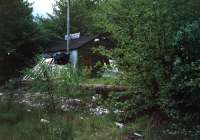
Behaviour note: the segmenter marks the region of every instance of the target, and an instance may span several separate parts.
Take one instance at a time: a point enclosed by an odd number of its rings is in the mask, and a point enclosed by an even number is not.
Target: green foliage
[[[121,121],[125,121],[138,118],[145,115],[153,116],[157,121],[167,118],[171,126],[173,126],[172,130],[179,128],[184,128],[184,134],[191,130],[196,132],[199,128],[200,116],[199,112],[200,106],[199,102],[200,74],[200,57],[199,53],[200,37],[200,1],[198,0],[115,0],[83,0],[71,0],[71,32],[80,32],[85,35],[100,31],[109,33],[113,42],[115,42],[116,48],[111,51],[103,51],[104,55],[108,56],[116,61],[119,69],[123,71],[123,79],[132,89],[123,95],[116,95],[111,102],[113,107],[124,111],[119,117]],[[20,69],[15,70],[22,65],[12,65],[20,60],[27,61],[22,56],[25,51],[28,56],[30,51],[25,49],[25,46],[29,46],[35,38],[36,28],[32,18],[30,5],[22,0],[6,1],[0,1],[0,15],[1,19],[0,26],[0,66],[3,67],[0,71],[5,70],[3,74],[9,74]],[[67,66],[59,67],[42,64],[39,67],[39,73],[29,72],[33,81],[33,87],[47,94],[50,100],[49,104],[55,108],[54,103],[54,96],[57,94],[74,92],[79,81],[79,77],[77,73]],[[47,17],[49,18],[38,18],[36,21],[42,33],[39,35],[44,35],[44,40],[62,39],[66,31],[66,19],[65,0],[59,0],[54,7],[54,14]],[[113,81],[103,79],[103,83],[107,84]],[[6,63],[5,59],[14,63]],[[96,82],[96,80],[91,80],[91,84]],[[11,70],[7,71],[8,67]]]
[[[94,21],[92,17],[93,14],[96,8],[98,8],[99,4],[98,5],[98,0],[93,1],[87,0],[70,0],[70,16],[71,18],[70,23],[71,27],[70,29],[71,33],[80,32],[81,32],[82,35],[86,35],[90,34],[96,30],[94,27]],[[62,39],[63,39],[67,31],[66,27],[66,1],[64,0],[58,0],[54,6],[54,11],[52,15],[50,13],[47,18],[38,17],[37,20],[44,34],[49,40]]]
[[[7,113],[1,113],[0,116],[0,122],[3,123],[12,123],[10,124],[15,123],[16,119],[16,114],[14,113],[9,112]]]
[[[37,43],[34,41],[38,40],[37,35],[38,31],[37,26],[33,20],[32,11],[31,5],[26,1],[22,0],[11,0],[3,1],[5,0],[0,0],[0,18],[1,16],[0,23],[0,68],[1,66],[0,73],[0,79],[4,80],[16,75],[17,74],[19,74],[19,72],[22,68],[30,63],[35,51],[37,50],[36,45]]]
[[[45,122],[41,122],[42,117],[45,116],[41,111],[34,109],[30,111],[32,112],[27,112],[26,107],[22,105],[17,105],[16,103],[10,111],[6,111],[3,104],[1,104],[0,112],[0,120],[1,124],[0,129],[0,139],[8,140],[12,139],[19,140],[73,140],[73,136],[71,123],[63,120],[62,118],[59,118],[59,115],[51,119],[50,122],[46,123]],[[46,117],[49,118],[50,116]]]
[[[7,104],[5,104],[1,103],[0,112],[1,112],[0,115],[0,120],[1,124],[5,124],[6,123],[11,125],[16,123],[22,119],[23,119],[23,116],[22,115],[24,111],[20,108],[21,107],[20,105],[16,107],[16,104],[12,106],[12,109],[11,107],[9,111],[7,108]]]
[[[76,70],[72,68],[68,65],[64,65],[62,66],[53,64],[49,64],[43,60],[42,60],[33,69],[29,69],[25,71],[25,79],[27,80],[31,80],[33,90],[38,92],[46,93],[48,97],[48,99],[46,103],[46,106],[49,111],[55,111],[55,101],[54,97],[60,95],[65,95],[73,93],[76,91],[77,87],[79,84],[80,77],[76,71]]]
[[[132,88],[125,101],[120,102],[121,106],[125,111],[125,116],[129,116],[133,118],[146,114],[152,115],[157,118],[156,116],[162,117],[161,114],[166,113],[170,120],[175,120],[170,114],[177,114],[181,113],[183,115],[182,120],[186,120],[182,123],[187,127],[198,124],[199,120],[198,118],[199,114],[193,112],[198,112],[199,106],[198,100],[199,82],[199,19],[200,11],[198,7],[200,4],[199,0],[178,0],[167,1],[165,0],[139,0],[135,1],[125,0],[110,0],[104,2],[98,13],[96,13],[97,26],[103,30],[109,32],[116,43],[117,48],[112,51],[110,57],[116,59],[120,68],[124,73],[123,77]],[[120,101],[118,100],[113,103],[117,103]],[[194,123],[188,123],[192,121]]]
[[[47,128],[49,133],[49,139],[52,140],[73,140],[73,136],[72,127],[70,123],[68,121],[68,125],[67,123],[62,123],[64,122],[59,120],[55,120],[49,124],[47,124]]]
[[[84,82],[83,85],[85,83],[90,84],[94,84],[92,85],[96,84],[109,85],[122,84],[119,78],[116,78],[114,77],[115,78],[109,77],[108,78],[104,77],[106,78],[102,77],[100,78],[94,78],[86,79],[82,82]]]
[[[117,139],[121,137],[122,133],[119,129],[115,126],[114,121],[112,121],[108,118],[105,116],[100,116],[84,115],[80,115],[82,116],[75,117],[74,124],[76,132],[75,139],[80,140],[103,140],[101,139],[112,140]]]
[[[19,45],[23,44],[26,40],[23,39],[26,39],[28,37],[30,40],[30,33],[31,35],[34,31],[34,26],[35,26],[32,20],[32,8],[30,8],[30,4],[28,2],[24,2],[23,0],[5,1],[1,0],[0,2],[1,8],[0,6],[1,14],[1,22],[0,27],[1,31],[0,36],[1,40],[0,42],[2,47],[0,48],[1,50],[1,55],[13,52],[15,52],[15,49],[13,45],[16,45],[16,47]]]
[[[168,90],[164,92],[163,108],[166,110],[167,114],[177,122],[174,127],[177,128],[184,128],[185,126],[186,131],[193,130],[193,134],[197,132],[198,136],[200,134],[196,130],[199,125],[200,117],[199,111],[200,106],[199,102],[198,102],[200,98],[199,94],[200,86],[200,59],[199,55],[200,51],[199,44],[200,37],[199,35],[200,21],[198,20],[186,26],[180,30],[177,34],[177,38],[176,47],[178,47],[178,54],[174,65],[172,78]],[[180,129],[178,132],[181,133]]]
[[[18,140],[74,140],[72,139],[81,140],[100,140],[104,139],[109,140],[114,140],[119,138],[122,133],[115,125],[113,121],[110,121],[107,117],[103,116],[96,116],[85,114],[82,112],[78,113],[72,112],[59,113],[49,114],[43,114],[43,110],[31,109],[31,113],[26,111],[26,107],[16,105],[10,113],[14,114],[18,114],[20,119],[16,120],[14,116],[12,117],[15,122],[11,123],[3,121],[0,126],[0,139],[7,140],[13,139]],[[40,121],[42,118],[47,119],[50,123],[45,123]],[[0,113],[6,113],[2,108],[2,104],[1,103]],[[0,115],[0,119],[2,118]]]

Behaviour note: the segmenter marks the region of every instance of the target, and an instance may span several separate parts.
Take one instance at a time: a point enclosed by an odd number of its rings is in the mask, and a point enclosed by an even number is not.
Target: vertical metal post
[[[69,55],[69,51],[70,39],[70,0],[66,0],[66,4],[67,10],[66,9],[67,13],[67,23],[66,21],[67,25],[67,52]]]

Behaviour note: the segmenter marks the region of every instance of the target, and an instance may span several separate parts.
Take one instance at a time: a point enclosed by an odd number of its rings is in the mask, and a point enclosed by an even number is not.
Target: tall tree
[[[190,38],[189,42],[196,40],[197,45],[199,41],[198,31],[195,34],[194,30],[198,30],[199,26],[197,21],[200,15],[200,1],[196,0],[138,0],[110,0],[104,2],[100,11],[96,15],[97,25],[104,30],[112,34],[113,39],[116,40],[118,48],[114,50],[110,56],[116,59],[119,65],[124,72],[124,78],[128,81],[134,92],[130,94],[131,98],[127,102],[129,103],[124,105],[124,110],[130,113],[126,116],[136,117],[139,113],[140,115],[146,113],[154,114],[164,110],[170,118],[175,111],[179,112],[181,105],[188,106],[189,102],[186,97],[190,97],[190,106],[195,106],[195,111],[199,110],[199,103],[194,99],[199,96],[194,96],[199,88],[196,84],[199,78],[192,78],[195,82],[193,86],[187,86],[188,82],[187,81],[184,88],[189,90],[191,94],[185,94],[184,98],[178,98],[182,92],[178,92],[181,88],[179,89],[172,86],[173,84],[177,86],[183,82],[181,79],[174,81],[174,76],[183,73],[185,66],[189,67],[193,65],[189,64],[178,68],[178,72],[175,64],[178,56],[177,49],[181,46],[179,42],[177,45],[177,35],[179,39],[181,33],[181,42],[183,42],[189,38]],[[195,124],[199,119],[197,114],[190,118],[192,108],[182,108],[185,112],[186,116],[184,116],[188,122],[195,121]],[[185,71],[185,76],[192,71],[198,75],[199,73],[195,72],[200,62],[195,60],[193,68]],[[186,53],[191,55],[191,51],[186,51]],[[183,104],[176,105],[178,102]],[[189,43],[191,49],[192,43]],[[166,105],[164,109],[162,105]],[[174,110],[169,110],[174,107]],[[173,89],[173,95],[171,89]]]
[[[91,33],[95,32],[94,24],[94,20],[93,15],[97,7],[98,9],[100,2],[99,0],[90,1],[92,0],[70,0],[70,15],[71,21],[70,19],[71,27],[70,26],[71,33],[80,32],[84,35],[93,34]],[[38,20],[41,25],[43,29],[47,34],[49,39],[63,39],[67,29],[66,28],[66,13],[67,15],[66,6],[66,0],[58,0],[60,1],[56,1],[56,3],[54,6],[54,10],[53,14],[49,14],[47,18],[39,18],[39,20]]]
[[[33,20],[32,11],[31,5],[26,1],[22,0],[0,0],[0,54],[0,75],[5,77],[9,77],[14,74],[18,73],[23,65],[28,63],[30,58],[33,54],[33,50],[32,47],[34,46],[34,42],[36,38],[37,27]]]

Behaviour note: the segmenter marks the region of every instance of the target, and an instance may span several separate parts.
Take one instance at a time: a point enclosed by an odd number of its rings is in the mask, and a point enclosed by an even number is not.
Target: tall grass
[[[40,62],[37,66],[32,69],[29,69],[25,71],[25,79],[27,80],[31,80],[32,87],[33,91],[42,92],[42,93],[46,93],[47,97],[48,97],[46,101],[46,107],[47,111],[55,112],[56,106],[55,100],[55,96],[74,93],[77,89],[77,85],[78,87],[80,77],[76,71],[69,65],[62,65],[64,66],[49,64],[44,62]]]

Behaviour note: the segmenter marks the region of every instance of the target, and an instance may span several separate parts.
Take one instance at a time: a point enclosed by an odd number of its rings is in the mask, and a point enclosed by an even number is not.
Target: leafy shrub
[[[115,45],[118,46],[111,52],[110,57],[115,59],[119,67],[124,72],[123,77],[127,82],[131,88],[131,92],[127,93],[128,99],[120,101],[115,99],[112,104],[119,104],[120,107],[126,111],[121,115],[133,118],[146,114],[155,117],[154,121],[159,121],[159,116],[161,120],[165,119],[180,124],[178,128],[194,126],[199,124],[199,90],[199,78],[200,74],[199,69],[199,58],[200,33],[199,8],[200,2],[191,0],[186,1],[182,0],[173,0],[169,1],[161,0],[140,0],[136,1],[124,0],[111,0],[105,2],[102,7],[104,13],[100,12],[97,15],[99,21],[97,25],[111,34],[113,40],[117,40]]]
[[[199,33],[200,25],[200,20],[197,20],[183,28],[178,32],[176,39],[176,46],[178,47],[177,52],[178,54],[175,62],[174,63],[173,73],[169,87],[164,93],[163,96],[164,96],[162,101],[163,109],[166,111],[170,118],[173,118],[176,123],[173,126],[178,129],[179,128],[184,128],[189,131],[192,130],[193,134],[197,132],[200,120],[200,102],[199,104],[200,96],[199,92],[200,90],[200,53],[200,31]]]

